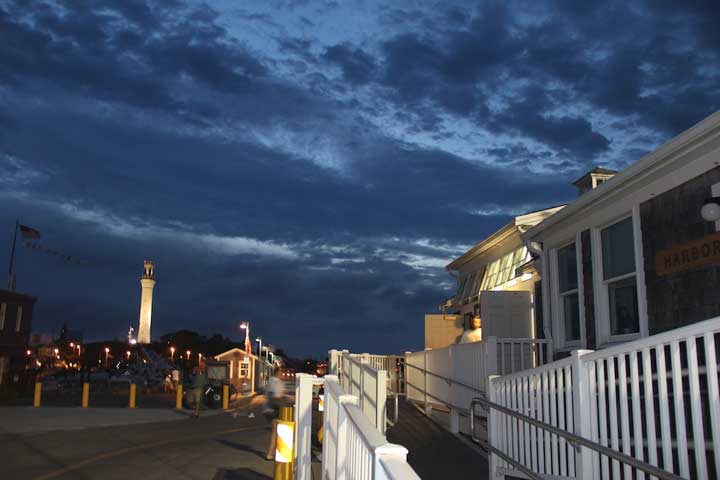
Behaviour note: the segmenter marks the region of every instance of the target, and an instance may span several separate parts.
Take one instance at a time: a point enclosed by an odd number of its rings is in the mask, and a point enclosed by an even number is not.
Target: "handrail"
[[[630,456],[604,446],[593,441],[558,428],[503,406],[481,397],[475,397],[471,402],[471,431],[474,435],[474,406],[478,403],[489,409],[494,409],[537,427],[564,438],[577,450],[582,446],[643,471],[648,474],[663,480],[687,480],[685,478],[666,471]],[[515,465],[514,461],[508,462]],[[502,459],[507,461],[507,457]]]
[[[406,365],[416,369],[422,372],[439,378],[445,380],[449,384],[453,383],[461,386],[467,389],[472,390],[476,392],[481,394],[485,394],[485,391],[479,390],[478,388],[470,386],[464,383],[435,373],[410,364],[405,363]],[[406,384],[408,383],[406,379]]]

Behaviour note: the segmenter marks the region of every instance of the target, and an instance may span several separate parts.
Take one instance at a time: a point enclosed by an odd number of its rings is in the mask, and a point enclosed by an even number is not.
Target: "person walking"
[[[195,374],[193,380],[193,397],[195,404],[194,418],[199,418],[200,407],[205,387],[207,383],[207,378],[205,374],[202,366],[199,366],[194,369]]]
[[[268,420],[272,419],[271,432],[266,455],[266,460],[274,460],[275,456],[276,440],[276,433],[278,420],[277,420],[279,409],[283,404],[286,396],[285,389],[285,385],[283,381],[280,377],[280,371],[278,368],[269,380],[268,387],[266,391],[267,403],[266,409],[263,413]]]

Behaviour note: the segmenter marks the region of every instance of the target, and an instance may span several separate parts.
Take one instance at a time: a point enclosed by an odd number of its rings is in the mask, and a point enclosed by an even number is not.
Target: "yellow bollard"
[[[41,404],[41,400],[42,384],[41,382],[37,382],[35,383],[34,394],[34,398],[33,405],[35,408],[39,408]]]
[[[273,480],[288,480],[292,479],[294,448],[294,435],[295,425],[293,421],[293,407],[280,407],[276,430],[277,434],[276,441],[275,466]]]
[[[322,444],[323,440],[323,432],[324,410],[324,392],[321,387],[321,393],[319,393],[318,412],[318,418],[319,428],[317,433],[317,437],[318,443]]]
[[[222,404],[223,410],[228,410],[229,406],[229,385],[223,385],[223,397]]]
[[[129,408],[132,409],[136,408],[136,384],[133,383],[129,385],[131,386],[130,387]]]
[[[183,388],[181,383],[177,385],[176,396],[176,404],[175,408],[178,410],[182,410],[182,392]]]
[[[88,408],[89,400],[89,390],[90,384],[86,382],[84,384],[83,382],[82,397],[82,408]]]

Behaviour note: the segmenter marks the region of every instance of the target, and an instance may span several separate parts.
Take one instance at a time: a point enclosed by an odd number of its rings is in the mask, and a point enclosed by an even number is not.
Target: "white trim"
[[[549,337],[546,332],[549,331],[551,335],[550,337],[546,339],[552,342],[554,337],[556,337],[553,323],[551,308],[552,290],[550,287],[550,283],[548,263],[549,259],[547,249],[543,249],[540,258],[541,263],[540,267],[541,273],[542,302],[543,320],[543,328],[545,337]]]
[[[575,243],[576,249],[576,255],[578,282],[579,310],[579,315],[581,338],[581,346],[583,349],[587,348],[586,318],[585,311],[585,303],[584,274],[582,250],[582,233],[580,230],[576,235]]]
[[[711,187],[711,196],[714,197],[720,197],[720,183],[714,183]],[[720,219],[715,221],[715,230],[716,232],[720,232]]]
[[[649,334],[647,308],[646,283],[645,282],[643,241],[640,208],[637,204],[632,207],[633,238],[634,242],[635,266],[638,309],[639,328],[641,337],[647,337]]]

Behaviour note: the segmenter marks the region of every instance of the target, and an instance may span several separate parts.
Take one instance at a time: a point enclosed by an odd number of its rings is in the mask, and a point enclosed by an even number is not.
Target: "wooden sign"
[[[720,264],[720,233],[715,233],[707,236],[701,239],[685,243],[674,247],[670,249],[658,252],[656,256],[656,275],[669,275],[678,272],[707,265],[716,264]]]

